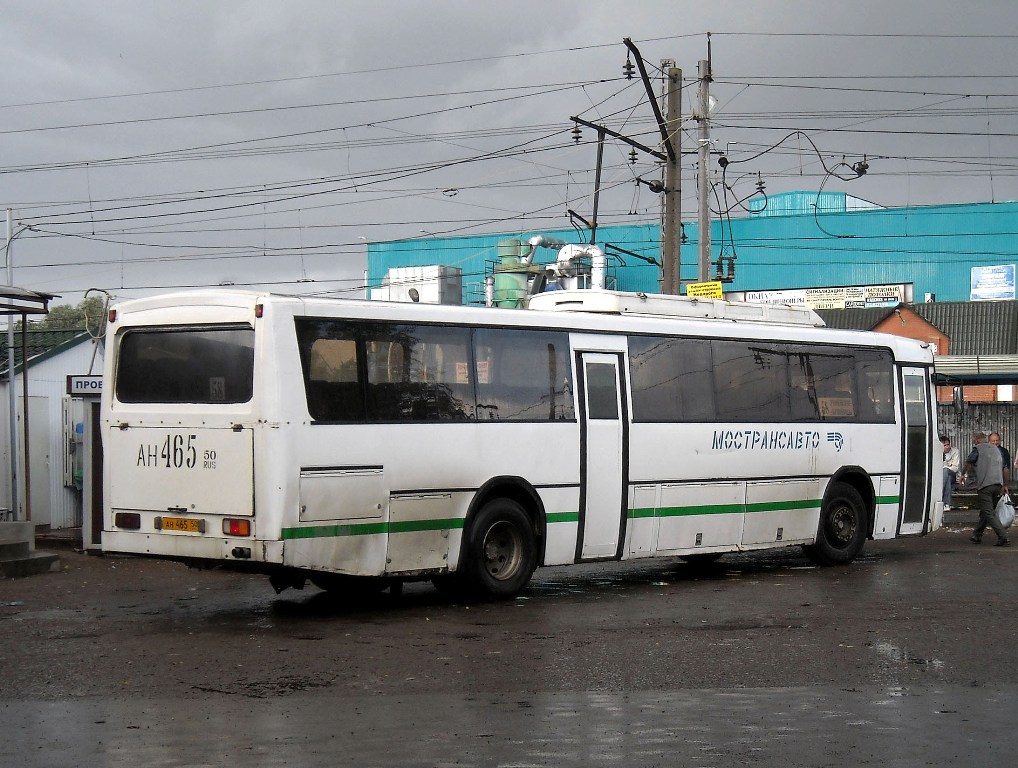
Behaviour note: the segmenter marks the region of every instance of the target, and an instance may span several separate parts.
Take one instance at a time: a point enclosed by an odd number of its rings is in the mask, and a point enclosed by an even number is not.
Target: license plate
[[[160,529],[178,531],[199,533],[204,531],[204,521],[199,519],[191,518],[167,517],[160,517]]]

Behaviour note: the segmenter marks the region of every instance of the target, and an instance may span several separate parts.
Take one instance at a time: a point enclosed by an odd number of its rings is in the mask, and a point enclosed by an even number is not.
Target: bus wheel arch
[[[815,543],[803,548],[808,557],[819,565],[830,566],[850,563],[861,551],[867,538],[871,537],[874,515],[874,497],[871,484],[865,475],[850,471],[838,474],[829,484],[822,503]]]
[[[528,583],[533,572],[543,559],[544,527],[543,507],[535,490],[527,483],[518,478],[496,478],[482,486],[472,501],[466,518],[456,573],[460,587],[470,596],[485,599],[506,599],[515,596]]]

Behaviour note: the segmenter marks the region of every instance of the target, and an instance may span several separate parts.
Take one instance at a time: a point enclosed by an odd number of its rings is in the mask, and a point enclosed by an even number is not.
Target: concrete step
[[[56,572],[60,570],[59,555],[52,553],[35,551],[24,557],[13,559],[0,559],[0,575],[5,578],[18,578],[50,572]]]
[[[21,577],[59,570],[59,558],[56,554],[35,551],[35,527],[33,523],[22,521],[0,521],[0,576],[7,578]]]

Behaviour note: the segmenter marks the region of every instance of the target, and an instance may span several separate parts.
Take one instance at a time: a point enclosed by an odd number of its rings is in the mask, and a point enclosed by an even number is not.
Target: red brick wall
[[[921,317],[917,315],[906,307],[902,307],[872,329],[875,331],[931,343],[936,353],[941,355],[949,353],[949,338]]]

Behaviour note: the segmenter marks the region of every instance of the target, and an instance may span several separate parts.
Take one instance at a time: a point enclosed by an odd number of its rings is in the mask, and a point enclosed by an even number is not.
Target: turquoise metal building
[[[915,302],[932,295],[939,301],[968,301],[971,295],[974,268],[1005,267],[1018,263],[1018,202],[988,203],[883,209],[838,192],[791,192],[750,200],[749,213],[712,220],[712,274],[730,275],[725,291],[752,291],[885,284],[912,284]],[[574,229],[562,229],[551,231],[510,232],[487,235],[380,242],[368,244],[368,286],[379,287],[391,267],[446,265],[462,269],[464,302],[484,303],[484,276],[491,274],[498,260],[498,242],[513,238],[524,241],[537,233],[575,243],[585,242]],[[659,292],[660,228],[655,224],[601,226],[597,231],[597,244],[608,255],[609,287],[628,291]],[[685,223],[679,275],[683,283],[697,280],[698,229],[696,223]],[[535,263],[553,262],[556,254],[551,250],[537,251]],[[1015,298],[1012,266],[1010,293],[996,298]]]

